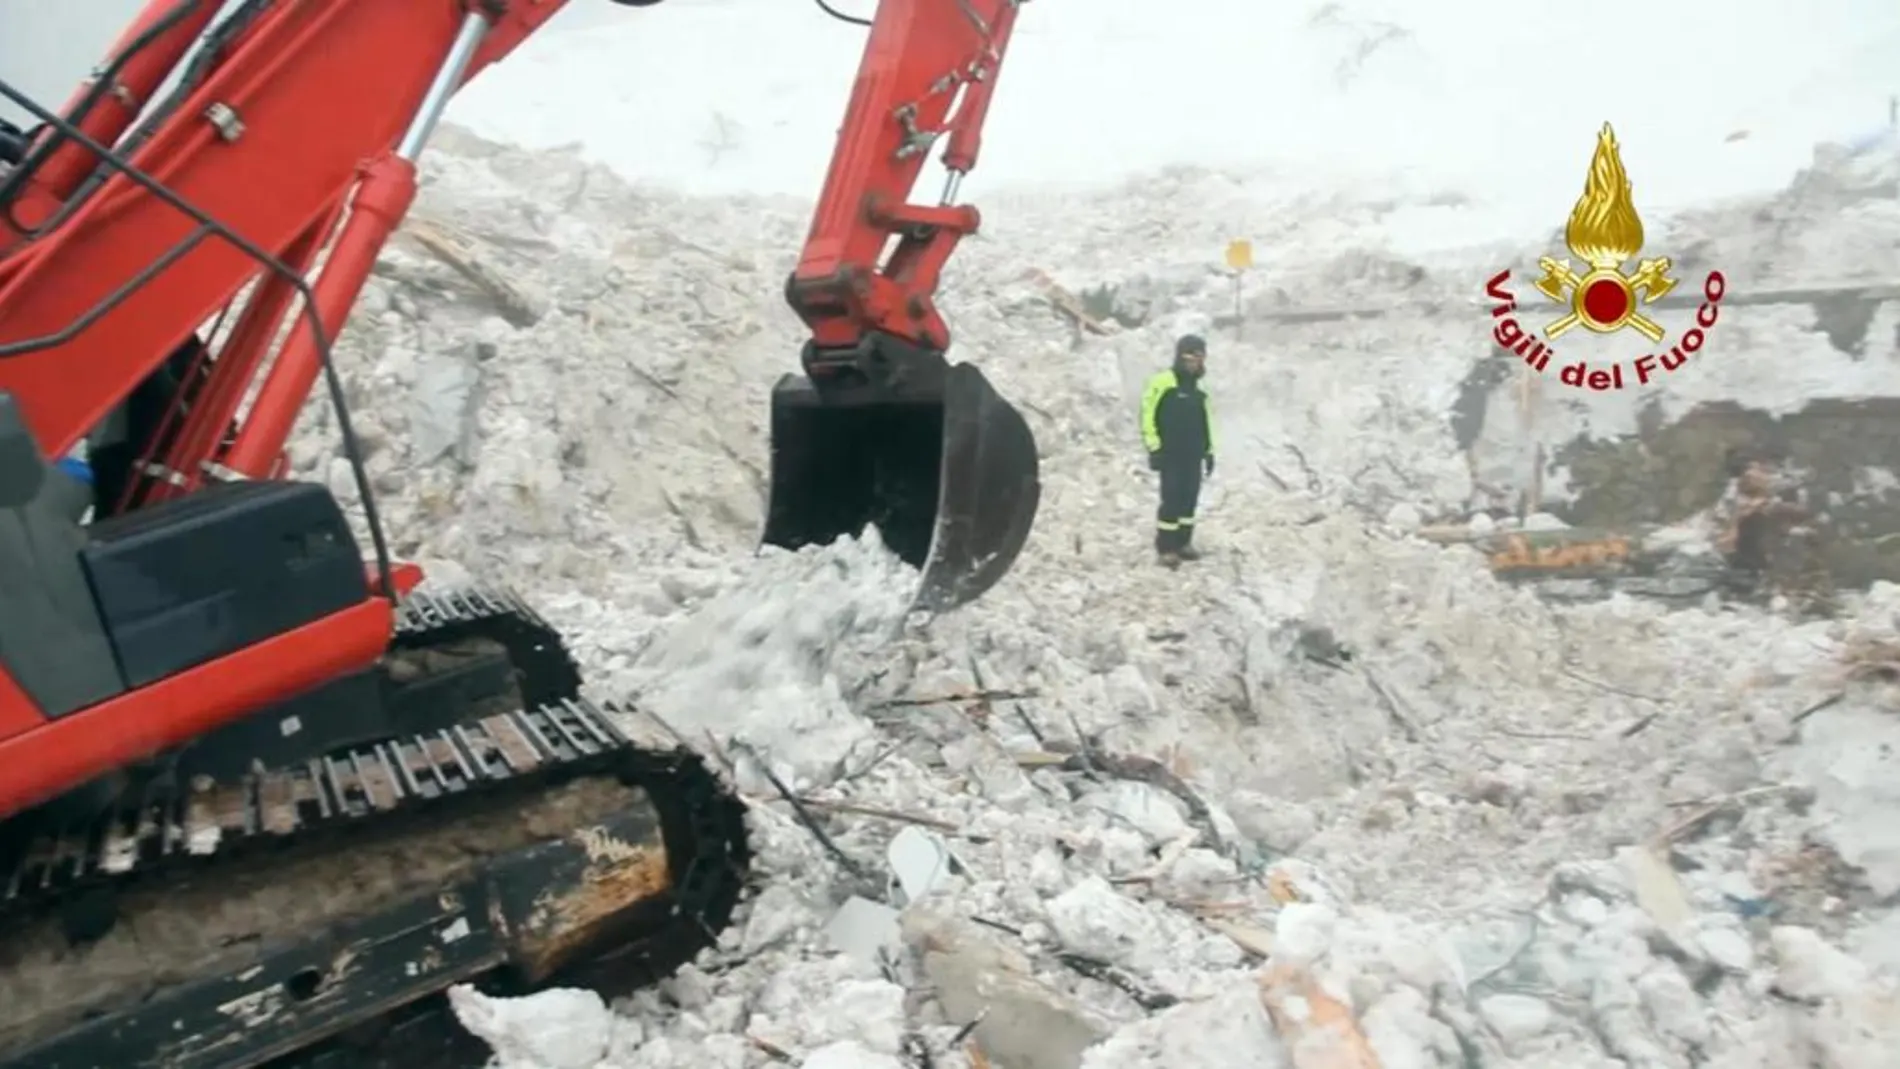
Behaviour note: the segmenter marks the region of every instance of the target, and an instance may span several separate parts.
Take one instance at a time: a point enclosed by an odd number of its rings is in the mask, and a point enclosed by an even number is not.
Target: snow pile
[[[510,322],[454,269],[405,239],[393,247],[344,340],[342,359],[396,546],[451,583],[467,571],[518,585],[567,633],[604,697],[633,693],[689,737],[720,749],[751,799],[765,886],[718,948],[672,981],[611,1008],[573,991],[502,1003],[460,991],[456,1008],[508,1069],[798,1065],[839,1069],[990,1064],[1015,1069],[1205,1066],[1890,1068],[1900,1043],[1900,844],[1894,837],[1900,710],[1890,679],[1900,588],[1877,587],[1839,620],[1800,624],[1714,603],[1675,610],[1626,598],[1560,608],[1492,579],[1476,552],[1423,543],[1386,513],[1472,503],[1439,402],[1478,353],[1349,333],[1312,352],[1220,340],[1213,362],[1228,447],[1202,506],[1207,561],[1175,573],[1151,563],[1152,490],[1132,434],[1132,397],[1180,325],[1214,306],[1223,280],[1178,276],[1151,283],[1163,313],[1107,339],[1078,338],[1021,269],[1090,273],[1162,240],[1148,220],[1186,221],[1181,189],[1228,180],[1184,171],[1129,185],[1089,205],[1023,198],[996,209],[945,287],[959,348],[1030,414],[1044,452],[1044,503],[1034,538],[1009,579],[979,603],[940,619],[906,618],[904,572],[875,541],[756,556],[769,384],[793,363],[800,338],[781,291],[804,226],[801,204],[774,198],[693,199],[627,185],[570,154],[525,154],[450,132],[430,166],[421,215],[456,232],[536,313]],[[1260,176],[1252,195],[1288,257],[1346,285],[1382,269],[1376,205],[1296,192]],[[311,408],[296,466],[349,492],[322,407]],[[806,801],[811,824],[785,803],[773,777]],[[1371,377],[1353,358],[1419,371]]]

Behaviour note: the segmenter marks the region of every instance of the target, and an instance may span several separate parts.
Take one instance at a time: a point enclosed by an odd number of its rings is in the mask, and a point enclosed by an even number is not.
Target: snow
[[[1161,8],[1136,0],[1025,4],[968,195],[987,202],[999,188],[1107,183],[1173,163],[1240,168],[1280,164],[1397,181],[1410,193],[1454,187],[1477,200],[1485,217],[1454,224],[1463,237],[1480,225],[1505,238],[1550,227],[1551,208],[1576,196],[1587,138],[1606,118],[1615,122],[1631,153],[1638,197],[1659,210],[1783,186],[1818,140],[1845,140],[1885,125],[1886,60],[1900,44],[1900,11],[1877,0],[1818,0],[1801,6],[1617,0],[1523,14],[1472,1],[1435,4],[1429,20],[1401,0],[1295,5],[1189,0]],[[865,34],[801,2],[699,0],[639,9],[572,3],[547,34],[480,78],[459,97],[450,117],[486,135],[536,148],[574,144],[626,175],[707,193],[816,193]],[[867,0],[838,0],[845,13],[869,11]]]
[[[1473,298],[1501,263],[1530,264],[1573,200],[1603,108],[1617,124],[1652,233],[1759,284],[1900,267],[1900,209],[1866,191],[1900,179],[1888,150],[1814,153],[1814,142],[1878,122],[1883,98],[1860,67],[1900,22],[1890,5],[1827,3],[1743,13],[1689,3],[1627,24],[1666,43],[1707,22],[1703,59],[1677,73],[1640,39],[1605,35],[1551,92],[1535,91],[1540,56],[1589,24],[1452,11],[1426,26],[1394,6],[1240,16],[1222,5],[1030,5],[975,195],[988,219],[944,281],[956,346],[1030,415],[1043,451],[1044,499],[1035,534],[1010,577],[978,603],[938,619],[907,615],[909,575],[871,537],[805,553],[757,552],[768,390],[801,341],[782,298],[859,36],[802,5],[704,1],[576,19],[470,89],[456,118],[524,150],[445,130],[417,212],[463,232],[543,313],[515,327],[422,250],[398,239],[366,292],[341,354],[376,482],[397,547],[446,584],[471,573],[516,584],[564,630],[602,697],[632,697],[729,760],[752,809],[763,887],[717,946],[671,981],[612,1006],[570,990],[510,1002],[458,990],[456,1012],[509,1069],[966,1066],[1051,1069],[1169,1066],[1892,1069],[1900,1040],[1900,845],[1893,839],[1900,694],[1866,659],[1900,639],[1900,587],[1880,585],[1820,621],[1735,605],[1612,599],[1562,606],[1491,577],[1479,553],[1417,538],[1425,518],[1484,513],[1488,491],[1446,419],[1489,327]],[[1174,335],[1233,306],[1217,251],[1239,233],[1262,251],[1260,307],[1452,302],[1349,323],[1216,333],[1210,371],[1222,409],[1222,462],[1201,507],[1206,561],[1169,573],[1151,563],[1152,486],[1133,444],[1132,402]],[[1805,309],[1751,309],[1722,350],[1651,393],[1669,414],[1720,395],[1776,409],[1898,385],[1891,347],[1854,360],[1830,347]],[[1108,282],[1147,320],[1105,338],[1078,334],[1046,304],[1032,268],[1075,290]],[[1547,398],[1541,420],[1604,435],[1633,427],[1638,400]],[[322,406],[312,406],[295,454],[297,470],[354,497]],[[1505,469],[1533,432],[1499,415],[1483,462]],[[841,863],[783,802],[765,770],[813,803]],[[888,872],[926,834],[956,861],[938,869]],[[1381,19],[1407,29],[1338,76]],[[1696,112],[1673,105],[1723,83],[1751,88]],[[701,144],[722,112],[737,124],[721,156]],[[1253,117],[1234,98],[1301,101]],[[1375,171],[1419,160],[1397,185]]]
[[[1300,1064],[1296,1050],[1337,1044],[1343,1011],[1385,1067],[1459,1065],[1467,1045],[1504,1067],[1686,1064],[1880,1066],[1896,996],[1890,910],[1875,905],[1895,873],[1888,822],[1900,717],[1877,679],[1796,720],[1838,688],[1848,652],[1894,636],[1900,589],[1879,587],[1837,620],[1798,622],[1753,609],[1615,599],[1561,608],[1491,578],[1473,551],[1429,544],[1385,523],[1354,467],[1385,456],[1407,486],[1436,476],[1442,504],[1467,505],[1471,488],[1432,467],[1456,457],[1426,371],[1463,374],[1455,354],[1421,351],[1426,370],[1384,378],[1250,341],[1218,340],[1214,366],[1234,447],[1203,508],[1210,558],[1187,573],[1150,564],[1151,490],[1129,443],[1131,394],[1172,335],[1166,321],[1083,343],[1015,277],[1039,257],[1084,277],[1170,208],[1190,172],[1131,182],[1088,201],[1024,198],[989,240],[970,245],[945,293],[962,348],[1035,415],[1047,490],[1037,533],[1011,577],[979,603],[940,619],[907,618],[905,572],[873,540],[755,557],[766,388],[796,348],[796,325],[778,303],[804,209],[789,198],[710,199],[627,185],[573,157],[490,147],[451,130],[430,166],[423,214],[462,228],[550,309],[533,326],[513,328],[415,246],[393,245],[344,344],[352,390],[384,401],[358,410],[397,545],[453,582],[463,569],[520,585],[565,630],[603,697],[630,695],[731,758],[752,811],[766,884],[719,948],[673,981],[604,1012],[572,992],[512,1004],[461,992],[457,1009],[509,1067],[763,1065],[772,1049],[811,1064],[913,1064],[916,1043],[953,1067],[973,1041],[999,1066],[1077,1066]],[[959,871],[911,903],[889,896],[882,857],[903,828],[948,838]],[[827,810],[824,829],[853,865],[838,863],[778,799],[761,766],[805,795],[893,815]],[[1097,780],[1032,760],[1082,742],[1149,764]],[[312,407],[297,464],[342,485],[323,409]],[[1333,213],[1302,213],[1287,242],[1330,240],[1366,208],[1335,194]],[[1862,979],[1800,1003],[1772,995],[1781,969],[1811,989],[1840,959]],[[1168,302],[1219,301],[1225,280],[1188,274],[1152,284]],[[1300,444],[1317,478],[1306,486],[1284,454],[1245,442],[1250,432]],[[1286,487],[1248,471],[1249,456],[1287,468]],[[1019,701],[956,699],[982,687],[1033,694]],[[1329,385],[1350,407],[1311,418]],[[1263,980],[1258,954],[1299,975]],[[1737,354],[1771,371],[1775,353]]]

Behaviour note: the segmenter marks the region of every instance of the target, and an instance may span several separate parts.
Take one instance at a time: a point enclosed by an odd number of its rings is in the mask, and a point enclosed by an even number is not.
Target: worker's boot
[[[1172,569],[1178,567],[1181,562],[1180,551],[1180,537],[1178,531],[1170,530],[1157,530],[1154,544],[1158,562],[1164,566]]]
[[[1196,561],[1201,559],[1202,553],[1192,546],[1193,529],[1191,526],[1184,528],[1180,543],[1175,548],[1176,555],[1183,561]]]

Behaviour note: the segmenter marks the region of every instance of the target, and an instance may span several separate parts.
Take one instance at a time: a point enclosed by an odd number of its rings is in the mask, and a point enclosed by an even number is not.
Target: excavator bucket
[[[873,524],[891,551],[923,573],[915,605],[932,611],[952,608],[979,597],[1006,574],[1027,540],[1039,503],[1039,460],[1034,436],[1021,414],[1001,397],[973,364],[943,365],[940,382],[923,389],[857,394],[821,391],[806,376],[787,374],[774,388],[771,409],[771,472],[764,543],[790,549],[831,542]]]

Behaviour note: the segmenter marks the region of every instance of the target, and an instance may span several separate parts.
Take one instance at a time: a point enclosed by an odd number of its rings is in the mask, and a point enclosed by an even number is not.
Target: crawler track
[[[483,711],[447,730],[352,749],[199,790],[156,779],[128,795],[125,805],[82,826],[0,828],[0,1069],[246,1069],[256,1066],[371,1064],[360,1044],[390,1039],[389,1025],[425,1017],[432,996],[458,981],[522,991],[581,973],[632,988],[665,976],[714,940],[737,906],[749,861],[742,807],[697,755],[577,696],[579,677],[552,630],[505,592],[473,592],[449,598],[411,599],[398,649],[485,638],[507,646],[532,708]]]

